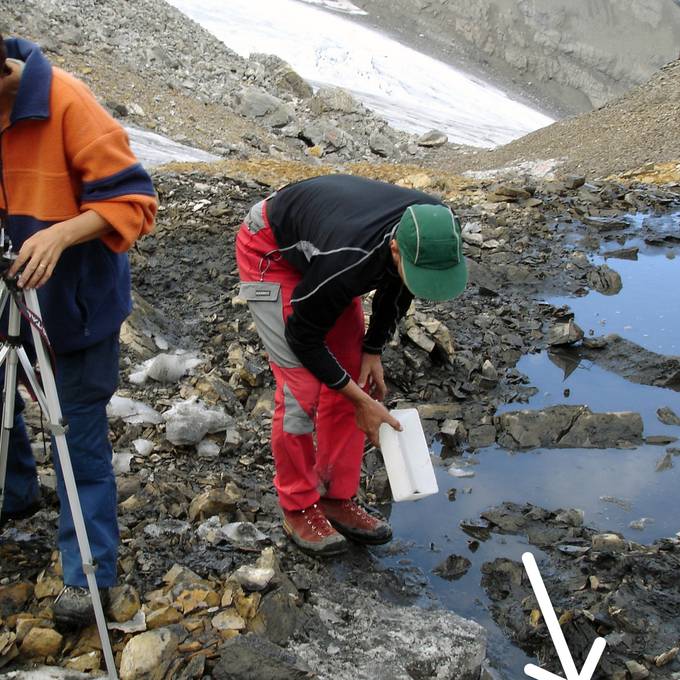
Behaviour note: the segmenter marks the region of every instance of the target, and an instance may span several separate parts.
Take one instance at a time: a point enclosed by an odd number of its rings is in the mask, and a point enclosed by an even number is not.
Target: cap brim
[[[406,285],[415,296],[420,298],[437,301],[442,301],[452,299],[461,294],[467,285],[468,277],[467,261],[463,257],[460,263],[448,269],[433,269],[417,267],[405,258],[401,259]]]

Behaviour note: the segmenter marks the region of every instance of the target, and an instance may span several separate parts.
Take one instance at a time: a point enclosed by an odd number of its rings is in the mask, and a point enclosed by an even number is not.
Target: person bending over
[[[290,184],[252,207],[240,228],[236,243],[241,298],[246,298],[277,383],[271,441],[276,473],[274,481],[284,516],[284,531],[305,552],[321,555],[335,555],[347,549],[346,537],[370,545],[390,541],[392,532],[387,523],[362,509],[353,499],[358,489],[365,437],[378,446],[378,429],[383,422],[399,430],[400,425],[382,403],[386,392],[380,353],[415,296],[436,300],[452,299],[465,288],[467,277],[459,220],[437,199],[418,191],[350,175],[327,175]],[[366,331],[360,296],[374,290],[370,322]]]

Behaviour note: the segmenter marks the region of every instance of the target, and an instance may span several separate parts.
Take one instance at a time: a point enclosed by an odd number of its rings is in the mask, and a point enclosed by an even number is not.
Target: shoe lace
[[[86,588],[78,586],[70,586],[64,586],[64,587],[56,600],[60,600],[62,598],[75,600],[89,598],[90,596],[89,590]]]
[[[335,531],[321,509],[317,504],[315,504],[301,511],[302,516],[303,515],[313,531],[321,537],[326,537],[331,535]]]
[[[350,499],[343,501],[342,505],[343,509],[348,510],[362,519],[374,519],[370,514],[366,512],[363,508],[356,503]]]

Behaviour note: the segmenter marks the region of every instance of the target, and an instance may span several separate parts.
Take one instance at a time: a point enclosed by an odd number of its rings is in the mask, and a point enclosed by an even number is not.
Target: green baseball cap
[[[417,204],[408,207],[404,212],[397,227],[396,238],[401,258],[406,286],[417,297],[433,300],[446,300],[454,298],[463,291],[467,283],[468,275],[466,262],[462,252],[462,242],[460,222],[450,209],[442,205]]]

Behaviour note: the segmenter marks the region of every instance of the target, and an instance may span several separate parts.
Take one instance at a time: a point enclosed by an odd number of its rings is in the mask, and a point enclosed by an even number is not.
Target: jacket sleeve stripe
[[[149,176],[139,163],[137,163],[111,175],[93,181],[82,183],[81,202],[102,201],[127,195],[138,195],[155,196],[155,192]]]

